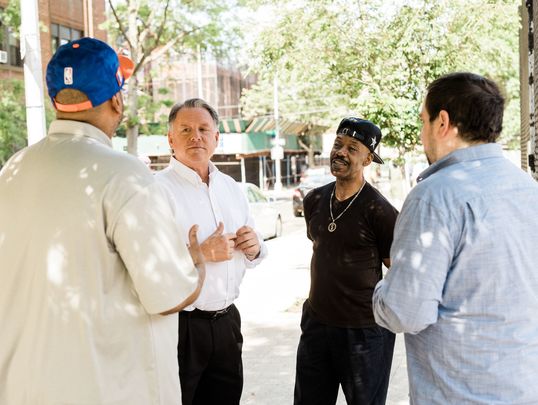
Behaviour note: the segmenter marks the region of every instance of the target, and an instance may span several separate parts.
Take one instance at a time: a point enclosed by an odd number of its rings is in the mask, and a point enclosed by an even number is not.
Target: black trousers
[[[394,346],[395,335],[382,327],[376,326],[364,328],[342,328],[329,326],[321,323],[312,317],[307,300],[303,306],[301,325],[302,333],[298,347],[294,401],[294,405],[335,405],[340,384],[348,405],[385,405]]]
[[[226,314],[212,318],[198,311],[194,312],[183,311],[179,313],[179,339],[178,350],[179,374],[181,384],[183,405],[239,405],[243,385],[242,350],[243,338],[241,334],[241,321],[239,312],[233,304]]]

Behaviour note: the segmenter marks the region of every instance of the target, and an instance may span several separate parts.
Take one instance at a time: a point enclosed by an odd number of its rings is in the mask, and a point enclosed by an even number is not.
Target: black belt
[[[191,317],[204,319],[215,320],[223,316],[229,312],[233,305],[233,304],[221,310],[213,311],[206,311],[195,308],[195,309],[189,312],[189,313]]]

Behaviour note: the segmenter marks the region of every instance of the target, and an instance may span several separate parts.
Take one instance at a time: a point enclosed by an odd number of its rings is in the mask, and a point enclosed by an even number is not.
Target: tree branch
[[[165,5],[164,12],[163,16],[162,16],[160,25],[157,28],[155,32],[151,29],[151,25],[146,22],[147,21],[153,21],[157,8],[152,8],[150,14],[146,20],[141,20],[142,28],[139,29],[139,41],[144,44],[148,39],[148,38],[153,40],[156,48],[160,42],[168,18],[167,15],[170,4],[170,0],[167,0]]]
[[[146,59],[148,59],[148,62],[154,60],[155,58],[148,58],[159,45],[165,26],[167,22],[167,16],[170,4],[170,0],[167,0],[162,20],[158,30],[158,34],[153,33],[148,25],[146,24],[143,25],[147,28],[142,31],[139,37],[139,42],[142,53],[140,60],[137,63],[134,73],[135,73],[146,63]],[[184,32],[184,35],[177,37],[164,46],[166,48],[165,51],[169,49],[180,39],[184,38],[186,34]],[[153,40],[153,44],[147,47],[145,45],[148,39],[148,38]],[[165,52],[158,52],[159,57]],[[154,12],[152,11],[150,18],[153,18]]]
[[[181,35],[176,37],[163,46],[158,50],[154,52],[151,52],[151,56],[150,56],[148,61],[152,61],[157,59],[163,55],[167,52],[179,41],[185,38],[186,36],[191,35],[195,32],[202,29],[204,27],[198,27],[188,31],[183,31]],[[148,55],[145,56],[149,56],[149,53]]]
[[[297,137],[297,139],[299,146],[300,146],[308,152],[310,152],[312,148],[312,147],[307,145],[302,141],[300,137]]]
[[[167,21],[167,15],[170,2],[170,0],[167,0],[161,25],[160,26],[157,31],[157,33],[155,43],[158,44],[159,44],[160,40],[164,30],[164,27]]]
[[[112,3],[112,0],[108,0],[109,5],[111,9],[115,19],[118,24],[119,29],[123,37],[124,37],[132,50],[133,46],[121,21]]]

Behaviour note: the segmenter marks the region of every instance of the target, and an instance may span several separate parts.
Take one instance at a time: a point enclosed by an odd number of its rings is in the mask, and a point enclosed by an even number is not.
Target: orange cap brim
[[[135,65],[133,61],[128,57],[123,55],[118,55],[118,58],[121,71],[125,81],[126,80],[129,79],[132,75],[134,71]]]
[[[69,105],[57,103],[55,99],[53,103],[55,108],[59,111],[72,113],[77,112],[85,111],[90,109],[93,108],[92,101],[88,100],[84,102],[76,104],[69,104]]]

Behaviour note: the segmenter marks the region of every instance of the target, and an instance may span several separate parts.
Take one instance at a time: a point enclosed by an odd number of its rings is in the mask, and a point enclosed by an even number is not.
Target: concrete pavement
[[[311,254],[311,242],[306,238],[304,229],[298,225],[293,232],[266,242],[270,253],[268,258],[257,268],[248,270],[242,285],[240,297],[236,303],[242,315],[244,340],[243,355],[245,382],[241,404],[246,405],[281,405],[292,404],[295,373],[295,356],[300,333],[299,327],[302,303],[307,296],[309,287],[309,265]],[[387,404],[392,405],[401,405],[408,404],[408,394],[405,355],[402,335],[397,337]],[[284,230],[288,221],[305,221],[301,218],[293,218],[284,215]],[[345,399],[340,391],[337,405],[345,405]],[[288,211],[291,213],[291,203]]]

